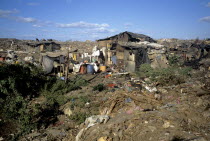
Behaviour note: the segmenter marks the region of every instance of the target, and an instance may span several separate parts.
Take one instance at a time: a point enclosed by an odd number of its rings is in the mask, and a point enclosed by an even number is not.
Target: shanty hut
[[[108,50],[108,56],[107,63],[108,65],[113,64],[115,64],[120,68],[126,71],[131,72],[135,72],[140,66],[142,64],[148,63],[149,65],[150,63],[153,68],[160,68],[160,67],[164,68],[168,66],[168,63],[166,55],[166,47],[162,45],[155,43],[145,42],[133,43],[129,42],[131,43],[118,43],[115,48],[110,48],[112,49]]]
[[[140,66],[142,64],[149,63],[147,64],[151,63],[151,62],[148,56],[147,52],[147,48],[142,47],[128,46],[122,46],[122,47],[124,50],[124,61],[121,62],[124,62],[124,70],[128,72],[135,72]],[[122,67],[122,64],[121,65]]]
[[[0,51],[0,61],[4,61],[7,55],[7,52],[3,51]]]
[[[64,65],[63,65],[65,62],[65,56],[69,55],[65,52],[47,52],[45,53],[41,53],[40,62],[43,68],[46,73],[50,73],[53,69],[55,66],[57,69],[58,65],[60,67],[60,71],[62,70],[64,73]]]
[[[120,33],[116,35],[103,39],[97,40],[97,43],[99,48],[106,47],[112,47],[113,44],[120,42],[140,42],[144,41],[153,42],[157,42],[150,37],[142,34],[139,34],[126,31],[121,33]]]
[[[73,50],[71,51],[67,51],[69,52],[64,51],[50,52],[40,53],[40,57],[39,61],[43,68],[46,73],[48,73],[52,72],[52,71],[54,67],[54,71],[56,74],[55,70],[55,68],[57,72],[62,72],[64,73],[66,71],[64,63],[65,65],[67,62],[68,66],[70,62],[75,62],[75,61],[72,57],[71,55],[74,53],[75,55],[77,52],[77,50]]]
[[[134,72],[139,68],[141,64],[148,63],[150,63],[153,68],[162,67],[167,67],[167,65],[168,61],[167,61],[165,53],[166,53],[166,49],[165,46],[156,43],[156,41],[150,37],[142,34],[138,34],[129,32],[126,31],[117,35],[109,37],[110,38],[101,39],[97,41],[99,48],[104,47],[102,48],[106,47],[106,53],[107,51],[105,58],[107,66],[108,65],[115,64],[119,68],[129,72]]]
[[[27,44],[29,47],[28,51],[42,52],[51,51],[51,52],[53,51],[60,50],[61,47],[60,44],[58,44],[52,41],[43,41],[39,42],[27,43]]]

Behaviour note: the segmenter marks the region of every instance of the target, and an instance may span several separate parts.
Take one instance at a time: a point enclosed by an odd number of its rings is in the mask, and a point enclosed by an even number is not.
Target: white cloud
[[[35,27],[42,27],[42,26],[38,24],[35,24],[31,26]]]
[[[101,24],[93,23],[89,23],[82,21],[73,23],[65,24],[57,24],[57,27],[64,28],[98,28],[105,27],[109,27],[109,25],[107,24]]]
[[[126,23],[125,22],[124,27],[127,29],[132,26],[134,25],[131,23]]]
[[[210,2],[208,2],[207,7],[210,7]]]
[[[44,29],[40,31],[47,32],[56,32],[56,30],[50,30]]]
[[[12,14],[18,13],[19,11],[15,9],[13,10],[4,10],[0,9],[0,17],[7,17],[11,15]]]
[[[210,24],[210,16],[206,16],[208,17],[204,17],[200,19],[200,21],[207,22],[209,22]]]
[[[102,27],[98,28],[92,29],[92,32],[99,33],[113,33],[117,31],[118,30],[112,29],[108,29],[104,27]]]
[[[51,26],[55,26],[56,24],[50,21],[46,21],[38,20],[34,19],[36,20],[35,23],[34,25],[33,23],[33,27],[42,27]]]
[[[18,22],[30,23],[34,23],[38,21],[37,20],[33,18],[29,17],[20,17],[12,15],[13,14],[15,14],[19,12],[19,11],[15,9],[13,10],[1,10],[0,8],[0,18],[5,18],[10,20],[14,20]]]
[[[32,6],[36,6],[41,5],[39,3],[31,2],[32,3],[27,3],[27,5]]]
[[[15,20],[19,22],[30,23],[36,23],[38,21],[36,19],[29,17],[15,17]]]

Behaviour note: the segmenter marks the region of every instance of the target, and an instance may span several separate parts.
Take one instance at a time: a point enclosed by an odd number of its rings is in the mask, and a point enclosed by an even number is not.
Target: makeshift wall
[[[135,55],[136,69],[138,69],[139,68],[141,64],[146,64],[144,63],[149,64],[151,63],[151,62],[148,56],[148,53],[147,48],[137,48],[139,49],[135,50]]]
[[[168,67],[168,61],[166,55],[166,50],[163,48],[159,49],[152,49],[149,51],[148,52],[149,58],[151,61],[151,67],[156,68],[164,68]]]
[[[99,48],[106,47],[107,47],[107,45],[112,43],[114,41],[110,40],[102,40],[104,41],[100,41],[96,42],[98,43],[98,45]]]
[[[40,47],[40,52],[44,51],[45,49],[44,45],[42,45],[44,44],[40,45],[39,49]]]
[[[125,64],[125,71],[130,72],[135,72],[136,70],[136,63],[133,61],[126,61]]]
[[[147,49],[145,48],[134,48],[130,47],[130,49],[125,49],[124,54],[124,60],[125,66],[125,70],[129,72],[135,72],[140,66],[142,64],[148,63],[149,65],[150,61],[150,60],[147,53]]]
[[[117,59],[119,59],[123,60],[124,58],[124,52],[116,52]]]

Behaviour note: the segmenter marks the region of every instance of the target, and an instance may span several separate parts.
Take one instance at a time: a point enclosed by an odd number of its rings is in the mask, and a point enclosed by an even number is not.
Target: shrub
[[[104,84],[99,84],[93,87],[93,91],[99,91],[99,92],[104,90],[105,89]]]
[[[80,96],[76,97],[72,97],[70,98],[72,102],[70,106],[72,110],[73,109],[76,107],[84,108],[84,107],[87,102],[90,102],[90,98],[89,100],[88,96]]]
[[[175,65],[179,65],[179,57],[175,55],[173,56],[169,56],[168,61],[169,61],[169,65],[174,66]]]
[[[34,96],[38,96],[38,93],[37,93],[46,82],[45,76],[43,76],[41,70],[33,70],[33,68],[31,65],[30,67],[25,65],[26,66],[18,65],[4,65],[0,67],[0,96],[1,98],[5,98],[9,95],[20,95],[24,97],[28,97],[26,96],[32,97],[34,94]]]
[[[89,115],[83,112],[75,112],[77,113],[73,113],[70,117],[70,119],[74,121],[78,124],[82,124],[81,123],[85,122],[86,119]]]
[[[30,65],[6,65],[0,66],[0,111],[0,117],[3,122],[0,123],[2,125],[12,127],[17,127],[13,129],[13,131],[17,129],[19,132],[14,136],[17,137],[22,134],[29,133],[33,129],[41,128],[42,126],[47,127],[50,123],[55,122],[56,118],[56,114],[59,113],[59,106],[64,104],[69,100],[65,98],[64,94],[73,90],[79,89],[80,87],[88,84],[87,81],[77,76],[75,79],[67,81],[67,83],[61,80],[56,79],[55,77],[51,77],[45,76],[41,69],[29,64]],[[40,96],[40,94],[46,97],[46,102],[41,105],[37,104],[33,105],[30,103],[31,98]],[[80,98],[83,102],[87,101],[87,98]],[[11,134],[11,131],[6,133]]]
[[[139,72],[138,70],[137,75],[144,78],[145,77],[149,77],[151,81],[156,82],[157,82],[161,85],[181,84],[181,83],[185,82],[185,80],[190,74],[191,68],[189,67],[184,67],[170,66],[167,68],[158,68],[154,69],[148,64],[142,64],[140,67]]]

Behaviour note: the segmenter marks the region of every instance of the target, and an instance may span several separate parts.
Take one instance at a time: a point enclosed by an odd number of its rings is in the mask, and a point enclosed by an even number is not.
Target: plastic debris
[[[95,115],[93,116],[92,116],[88,118],[85,120],[85,124],[89,126],[86,127],[88,128],[95,125],[95,124],[100,123],[106,123],[109,119],[110,117],[107,115]]]
[[[125,101],[125,103],[129,103],[133,100],[130,98],[126,98]]]
[[[157,88],[155,87],[153,87],[145,86],[145,90],[146,89],[150,92],[157,92]]]

